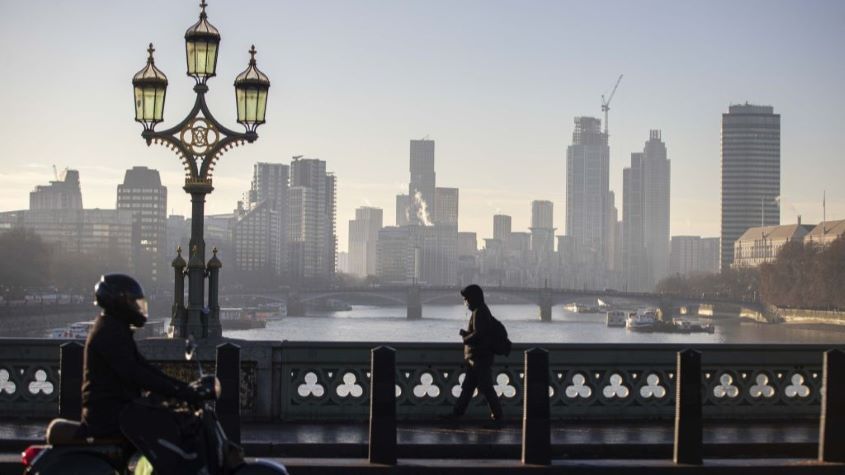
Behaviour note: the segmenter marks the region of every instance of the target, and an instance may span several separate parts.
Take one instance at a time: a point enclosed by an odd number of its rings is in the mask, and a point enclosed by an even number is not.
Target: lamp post
[[[149,44],[147,65],[133,77],[135,104],[135,120],[144,126],[142,136],[148,145],[159,143],[173,150],[182,162],[186,172],[184,190],[192,197],[192,224],[187,263],[182,259],[180,251],[173,263],[175,271],[174,298],[170,334],[175,337],[218,338],[222,335],[220,323],[216,273],[221,266],[216,254],[209,262],[205,263],[204,220],[205,196],[213,191],[212,174],[215,164],[225,152],[235,146],[254,142],[257,138],[256,128],[265,122],[267,95],[270,84],[269,78],[257,68],[255,58],[256,51],[254,46],[249,50],[250,58],[247,69],[237,76],[234,83],[238,122],[244,126],[245,132],[241,133],[230,130],[217,121],[208,109],[205,98],[208,91],[207,80],[215,76],[220,39],[219,31],[209,23],[205,11],[207,4],[202,0],[199,20],[185,32],[187,75],[195,79],[194,91],[196,98],[193,108],[180,123],[164,131],[155,131],[155,126],[162,121],[168,81],[164,73],[155,66],[153,57],[154,47]],[[188,276],[188,305],[184,305],[184,276]],[[206,306],[204,297],[205,280],[209,275],[209,300]]]

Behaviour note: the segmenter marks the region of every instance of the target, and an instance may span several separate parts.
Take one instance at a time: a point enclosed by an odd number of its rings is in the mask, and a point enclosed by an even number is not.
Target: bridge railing
[[[237,341],[241,348],[241,414],[244,420],[268,421],[291,420],[365,420],[369,413],[370,350],[383,343]],[[675,410],[675,355],[683,345],[543,344],[549,352],[550,369],[549,388],[552,419],[671,419]],[[694,345],[702,354],[703,411],[706,418],[717,419],[819,417],[822,353],[832,347],[823,345]],[[452,410],[464,372],[461,345],[428,343],[395,343],[397,418],[408,420],[428,420]],[[32,339],[0,339],[0,417],[55,417],[58,413],[60,340]],[[516,344],[509,358],[497,357],[493,377],[507,414],[513,417],[521,416],[524,378],[523,352],[529,346]],[[183,361],[181,341],[151,339],[140,342],[141,352],[166,371],[184,379],[193,377],[193,366]],[[468,412],[468,417],[487,418],[487,409],[482,397],[476,397]],[[198,358],[213,371],[214,346],[200,347]]]
[[[549,350],[551,418],[556,419],[672,418],[675,410],[675,353],[683,348],[677,345],[542,345]],[[748,418],[818,417],[822,354],[828,347],[819,346],[725,345],[697,345],[703,356],[702,372],[704,415],[710,418]],[[368,413],[369,350],[378,344],[344,343],[287,343],[283,349],[282,418],[333,419],[365,418]],[[401,419],[427,419],[449,412],[459,394],[464,374],[461,347],[448,344],[399,344],[390,345],[396,349],[396,381],[397,417]],[[497,358],[494,373],[495,388],[508,414],[521,414],[524,376],[522,353],[528,346],[516,345],[508,358]],[[487,409],[482,397],[476,397],[470,407],[469,416],[487,417]]]

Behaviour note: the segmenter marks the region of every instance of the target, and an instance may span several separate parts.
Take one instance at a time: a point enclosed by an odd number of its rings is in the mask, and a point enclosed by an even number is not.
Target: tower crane
[[[620,74],[608,98],[605,101],[605,96],[603,93],[601,97],[602,101],[602,110],[604,114],[604,132],[606,136],[608,133],[608,113],[610,109],[610,104],[621,81],[624,75]]]

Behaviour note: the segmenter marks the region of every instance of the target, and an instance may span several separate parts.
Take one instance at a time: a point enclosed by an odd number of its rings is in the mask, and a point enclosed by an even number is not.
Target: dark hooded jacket
[[[460,292],[467,301],[468,307],[472,312],[466,332],[463,337],[464,347],[464,358],[476,365],[488,365],[492,364],[494,356],[492,349],[493,337],[492,314],[484,302],[483,293],[480,287],[476,285],[469,285]]]
[[[104,314],[97,318],[87,338],[84,351],[84,367],[82,389],[82,426],[83,436],[101,437],[119,435],[120,431],[118,419],[124,408],[141,395],[141,390],[147,390],[165,397],[178,397],[187,395],[192,392],[185,383],[168,376],[150,364],[138,351],[129,323],[121,318]]]

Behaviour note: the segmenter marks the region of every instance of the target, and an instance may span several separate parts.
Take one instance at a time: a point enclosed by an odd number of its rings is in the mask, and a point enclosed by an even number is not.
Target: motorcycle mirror
[[[185,341],[185,359],[189,361],[193,359],[197,346],[195,340],[191,334]]]

